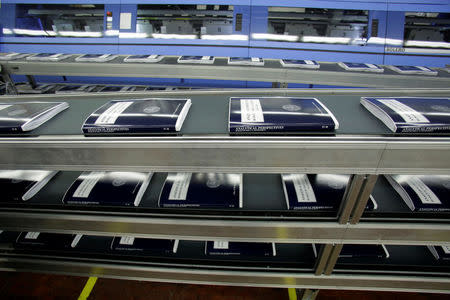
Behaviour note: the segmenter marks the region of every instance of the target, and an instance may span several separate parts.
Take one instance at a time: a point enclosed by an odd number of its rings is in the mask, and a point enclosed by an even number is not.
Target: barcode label
[[[297,202],[302,203],[313,203],[317,202],[314,192],[310,183],[307,175],[305,174],[299,174],[293,176],[293,182],[295,190],[297,197]]]
[[[87,198],[94,187],[99,180],[104,176],[105,172],[92,172],[87,175],[86,176],[74,192],[73,197],[78,198]]]
[[[229,242],[227,241],[214,241],[213,248],[216,249],[228,249],[229,247]]]
[[[169,198],[168,200],[186,200],[187,193],[189,188],[190,180],[191,182],[192,173],[178,173],[174,181],[170,191]]]
[[[25,239],[37,239],[40,234],[40,232],[29,232],[25,235]]]
[[[379,102],[390,108],[396,112],[405,122],[416,123],[430,123],[430,121],[422,114],[416,111],[410,107],[396,100],[390,99],[377,99]]]
[[[131,236],[124,236],[120,238],[119,244],[124,245],[133,245],[134,243],[135,238]]]
[[[126,110],[133,102],[119,102],[117,103],[116,103],[111,106],[99,116],[95,122],[95,124],[114,124],[115,122],[122,112]]]
[[[412,177],[407,180],[407,184],[413,189],[418,196],[420,200],[423,204],[441,204],[441,202],[439,199],[427,185],[422,182],[419,178],[415,177]]]
[[[241,122],[246,123],[251,123],[264,122],[264,117],[260,101],[259,99],[241,99],[240,101],[241,113]]]

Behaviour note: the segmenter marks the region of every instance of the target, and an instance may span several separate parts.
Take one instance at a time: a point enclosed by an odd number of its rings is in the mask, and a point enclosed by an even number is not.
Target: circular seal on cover
[[[436,111],[443,112],[450,112],[450,107],[449,107],[445,105],[432,105],[431,108]]]
[[[114,179],[112,183],[113,186],[118,187],[124,185],[126,182],[126,180],[122,179]]]
[[[216,188],[220,186],[221,184],[220,180],[217,178],[211,178],[207,180],[206,185],[210,188]]]
[[[19,109],[15,110],[8,112],[8,116],[15,116],[24,114],[28,111],[25,109]]]
[[[12,178],[11,183],[16,184],[14,183],[19,183],[23,181],[22,179],[13,179]]]
[[[299,105],[291,104],[285,104],[287,105],[283,105],[282,107],[284,110],[294,112],[292,111],[297,111],[301,110],[301,107]]]
[[[450,182],[446,182],[442,184],[446,189],[450,189]]]
[[[149,107],[145,107],[143,111],[148,114],[156,113],[160,111],[161,108],[158,106],[147,106]]]
[[[328,186],[333,189],[340,189],[344,188],[345,184],[340,182],[328,182]]]

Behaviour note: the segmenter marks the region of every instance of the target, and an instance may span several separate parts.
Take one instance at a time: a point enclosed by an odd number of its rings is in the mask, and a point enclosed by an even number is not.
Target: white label
[[[25,239],[37,239],[40,234],[40,232],[29,232],[25,235]]]
[[[115,122],[122,112],[126,110],[133,102],[119,102],[114,104],[105,111],[99,116],[95,122],[95,124],[114,124]]]
[[[414,190],[423,204],[441,204],[441,202],[438,198],[428,186],[422,182],[419,178],[415,177],[412,177],[407,180],[407,184]]]
[[[87,198],[94,187],[99,180],[104,176],[105,172],[91,172],[90,174],[86,176],[75,191],[73,195],[73,197],[80,198]]]
[[[71,244],[71,248],[75,248],[83,236],[82,234],[77,234],[74,238]]]
[[[376,99],[380,102],[393,110],[400,115],[400,117],[404,119],[405,122],[418,123],[430,123],[430,121],[422,114],[416,111],[410,107],[396,100],[390,99]]]
[[[445,254],[450,254],[450,246],[441,246]]]
[[[190,181],[192,176],[192,173],[178,173],[170,191],[169,197],[168,200],[186,200],[187,193],[189,188]]]
[[[300,203],[313,203],[317,202],[314,192],[310,183],[307,175],[305,174],[301,174],[293,176],[293,182],[295,190],[297,197],[297,201]]]
[[[12,105],[0,105],[0,110],[6,109],[7,108],[11,106]]]
[[[264,122],[264,117],[261,105],[259,99],[241,99],[240,101],[241,113],[241,122],[248,123]]]
[[[209,60],[210,58],[210,56],[202,56],[202,58],[200,59],[205,60]]]
[[[135,238],[131,236],[124,236],[120,238],[119,244],[124,245],[133,245]]]
[[[256,57],[252,57],[251,60],[253,62],[259,62],[260,60],[260,59]]]
[[[147,58],[151,59],[155,59],[159,56],[158,55],[154,54],[151,55]]]
[[[418,66],[416,67],[426,72],[430,72],[430,69],[427,68],[422,66]]]
[[[314,62],[311,60],[304,60],[305,64],[310,65],[314,65]]]
[[[120,13],[120,29],[131,29],[132,18],[132,14],[130,13]]]
[[[376,65],[372,64],[366,64],[369,68],[374,69],[378,69],[378,67]]]
[[[228,249],[229,247],[229,242],[227,241],[214,241],[213,248],[216,249]]]

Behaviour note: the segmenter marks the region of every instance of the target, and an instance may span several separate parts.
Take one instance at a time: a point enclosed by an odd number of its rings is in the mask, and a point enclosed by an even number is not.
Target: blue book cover
[[[18,102],[14,103],[0,103],[0,133],[18,133],[32,130],[38,127],[62,111],[69,107],[68,103],[64,102]]]
[[[450,175],[385,175],[388,181],[412,211],[450,211]]]
[[[392,132],[399,133],[450,133],[450,98],[414,97],[362,97],[360,103],[370,112],[384,123]]]
[[[213,256],[240,256],[257,257],[272,256],[276,256],[276,247],[275,243],[265,243],[239,242],[217,241],[206,241],[205,244],[205,254]]]
[[[138,238],[130,236],[122,236],[120,237],[114,237],[114,238],[111,244],[111,250],[125,253],[136,254],[169,254],[176,253],[177,251],[179,240],[162,239],[142,238]]]
[[[191,99],[168,99],[149,98],[145,99],[113,100],[102,106],[89,116],[84,123],[82,129],[85,134],[139,134],[143,135],[148,134],[157,134],[174,133],[180,131],[191,105]]]
[[[340,255],[339,253],[339,258],[356,258],[360,257],[375,258],[389,258],[389,253],[387,249],[384,245],[361,245],[349,244],[345,244],[342,249]]]
[[[83,172],[72,184],[63,197],[63,204],[87,205],[129,206],[138,206],[141,200],[143,195],[147,188],[153,173],[131,172],[107,172],[102,171],[98,172]]]
[[[229,105],[229,133],[238,134],[290,133],[325,132],[333,131],[339,127],[339,123],[331,112],[317,98],[270,97],[231,97]]]
[[[54,250],[58,250],[67,249],[71,248],[72,243],[77,235],[73,234],[43,233],[45,232],[21,232],[17,238],[15,244],[15,248],[22,249],[31,249]]]
[[[427,246],[428,248],[435,258],[437,260],[449,261],[450,259],[450,246],[442,245],[438,245],[436,246]]]
[[[344,69],[348,71],[355,71],[370,72],[374,72],[378,73],[385,72],[383,68],[375,64],[363,63],[362,63],[342,62],[339,62],[338,65]]]
[[[169,173],[166,179],[159,198],[159,207],[210,208],[242,208],[243,204],[242,193],[242,174],[201,173]]]
[[[438,72],[424,66],[412,66],[400,65],[396,65],[394,66],[388,66],[390,69],[398,73],[403,74],[412,74],[431,75],[436,75],[439,73]]]
[[[177,62],[180,63],[192,63],[209,64],[213,64],[215,60],[215,57],[213,56],[182,56],[178,58]]]
[[[305,60],[285,59],[281,59],[280,62],[283,67],[293,67],[313,69],[318,69],[320,66],[321,65],[317,62],[313,60]]]
[[[56,175],[57,171],[31,170],[0,170],[0,189],[2,192],[2,201],[25,201],[30,199],[38,192]]]
[[[264,64],[264,60],[263,58],[253,57],[229,57],[228,60],[228,64],[243,65],[248,65],[263,66]]]

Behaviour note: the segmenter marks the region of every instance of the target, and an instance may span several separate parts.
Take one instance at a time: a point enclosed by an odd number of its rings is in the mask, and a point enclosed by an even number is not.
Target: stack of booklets
[[[73,55],[72,54],[54,53],[38,53],[36,54],[31,55],[27,57],[26,56],[26,60],[33,61],[60,61],[69,57]]]
[[[62,111],[68,108],[69,104],[65,102],[12,102],[8,103],[0,103],[0,133],[19,133],[33,130],[49,120]]]
[[[128,62],[135,63],[135,62],[152,63],[160,62],[164,57],[165,56],[153,54],[151,55],[131,55],[127,56],[124,60],[124,62]]]
[[[413,97],[362,97],[360,103],[370,112],[384,123],[392,132],[399,133],[450,133],[450,98]]]
[[[260,66],[264,66],[264,60],[263,58],[253,57],[229,57],[228,60],[228,64],[233,65],[241,65]]]
[[[106,54],[84,54],[75,58],[75,61],[82,62],[105,62],[110,61],[116,58],[117,56],[118,55]]]
[[[113,100],[102,106],[89,116],[84,123],[82,129],[85,134],[139,134],[143,135],[148,134],[173,134],[180,131],[191,105],[191,99],[168,99],[148,98],[146,99]]]
[[[363,63],[355,63],[343,62],[339,62],[338,65],[342,68],[348,71],[368,72],[371,72],[380,73],[384,72],[384,69],[375,64]]]
[[[21,232],[17,238],[15,244],[15,248],[29,248],[33,249],[54,250],[58,250],[74,248],[78,242],[82,235],[68,234],[49,233],[37,232]]]
[[[427,67],[421,66],[403,66],[405,65],[391,66],[387,66],[387,67],[396,72],[402,74],[411,74],[426,75],[435,76],[439,73],[438,72]]]
[[[178,248],[179,240],[162,239],[140,238],[129,236],[122,236],[120,237],[114,237],[114,238],[111,244],[111,250],[116,251],[124,252],[132,254],[141,254],[145,255],[151,254],[155,255],[156,254],[169,254],[176,253]]]
[[[183,63],[200,64],[213,64],[215,60],[215,57],[213,56],[182,56],[177,59],[178,64],[179,63]]]
[[[450,175],[384,175],[392,186],[411,210],[412,211],[434,211],[439,212],[446,211],[450,211]]]
[[[229,105],[229,133],[234,134],[299,134],[311,132],[329,132],[339,128],[339,124],[337,120],[330,110],[317,99],[313,98],[270,97],[231,97]]]
[[[242,174],[201,173],[169,173],[166,179],[159,198],[159,207],[208,208],[243,208],[243,201]]]
[[[28,53],[0,53],[0,61],[14,60],[23,58],[29,55]]]
[[[360,257],[375,258],[389,258],[389,253],[387,249],[384,245],[359,245],[345,244],[342,249],[339,255],[340,258],[356,258]]]
[[[320,68],[320,64],[317,62],[313,60],[304,60],[286,59],[282,59],[281,58],[280,63],[283,67],[296,68],[316,69],[318,69]]]
[[[152,173],[132,172],[83,172],[75,181],[66,192],[63,199],[63,204],[90,205],[129,206],[137,206],[139,205],[151,179]]]
[[[283,187],[288,210],[295,210],[334,210],[338,209],[346,190],[350,177],[349,175],[327,174],[282,174]],[[372,196],[371,196],[365,209],[370,210],[377,209],[377,204]]]
[[[35,195],[56,175],[57,171],[31,170],[0,170],[0,188],[2,192],[2,201],[27,201]]]
[[[87,93],[92,91],[97,87],[94,85],[67,85],[56,91],[56,94],[60,94],[79,93]]]
[[[446,245],[439,245],[437,246],[427,246],[430,251],[436,259],[437,260],[449,261],[450,259],[450,246]]]
[[[106,87],[102,87],[98,92],[130,92],[135,90],[137,88],[134,86],[104,86]]]
[[[257,257],[272,256],[276,256],[276,247],[275,243],[263,243],[241,242],[217,241],[206,241],[205,244],[205,254],[213,256],[240,256]]]

